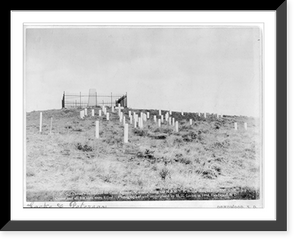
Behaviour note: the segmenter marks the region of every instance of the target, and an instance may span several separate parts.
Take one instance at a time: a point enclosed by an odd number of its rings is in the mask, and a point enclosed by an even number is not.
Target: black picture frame
[[[287,229],[287,0],[283,1],[268,1],[271,6],[260,6],[260,2],[251,1],[243,6],[225,3],[226,4],[209,7],[199,10],[232,10],[236,11],[251,10],[267,10],[276,11],[276,109],[276,188],[276,220],[272,221],[16,221],[11,219],[11,181],[10,176],[11,172],[10,163],[10,154],[6,163],[2,165],[2,175],[9,176],[6,178],[2,178],[2,185],[5,189],[2,200],[1,230],[4,231],[286,231]],[[10,146],[10,133],[8,133],[7,138]],[[10,23],[10,9],[7,15]],[[8,118],[10,118],[10,107],[8,110]],[[10,119],[6,127],[10,128]],[[10,52],[8,48],[8,56],[10,61]],[[10,94],[10,85],[7,88]],[[8,31],[10,37],[10,25]]]

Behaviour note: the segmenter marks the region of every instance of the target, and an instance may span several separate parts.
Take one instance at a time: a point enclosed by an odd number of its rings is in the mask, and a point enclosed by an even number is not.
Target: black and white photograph
[[[179,207],[224,208],[232,206],[255,208],[263,208],[263,177],[264,163],[263,112],[264,66],[263,57],[264,27],[259,24],[132,25],[69,25],[25,24],[24,29],[24,168],[24,209],[41,205],[48,206],[70,207],[87,205],[95,207]]]

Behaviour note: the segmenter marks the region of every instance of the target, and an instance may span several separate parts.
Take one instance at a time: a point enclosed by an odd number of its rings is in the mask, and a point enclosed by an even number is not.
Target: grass
[[[259,197],[260,175],[260,143],[258,123],[254,118],[229,116],[217,119],[209,115],[206,119],[196,114],[173,112],[172,117],[179,121],[179,132],[175,133],[175,128],[164,123],[160,129],[151,119],[144,123],[144,129],[129,127],[129,144],[123,144],[123,126],[120,122],[116,112],[110,115],[110,121],[100,117],[100,138],[95,139],[95,120],[99,118],[89,116],[82,120],[79,117],[79,110],[43,110],[43,132],[39,134],[39,112],[27,112],[26,125],[26,189],[28,201],[48,201],[67,200],[71,193],[81,194],[122,193],[167,191],[214,192],[238,192],[241,198],[245,195]],[[150,113],[150,118],[158,114],[158,110],[143,110]],[[49,135],[50,121],[51,116],[53,120],[52,133]],[[235,131],[233,125],[234,121],[239,123],[239,130]],[[248,130],[244,130],[242,126],[244,122],[248,122]],[[193,126],[189,125],[189,118],[193,118]],[[128,117],[128,108],[123,111]],[[140,113],[142,110],[130,110]]]

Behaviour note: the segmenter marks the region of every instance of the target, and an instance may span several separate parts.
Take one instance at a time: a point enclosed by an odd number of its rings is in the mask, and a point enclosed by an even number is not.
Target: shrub
[[[137,157],[151,159],[155,159],[154,154],[153,156],[154,151],[149,151],[151,150],[147,149],[143,152],[139,152],[137,153]]]
[[[189,158],[187,158],[183,157],[180,161],[181,163],[186,164],[191,164],[192,162],[193,161]]]
[[[174,143],[176,143],[181,144],[183,141],[183,139],[179,137],[178,137],[174,139]]]
[[[216,173],[213,169],[206,169],[202,171],[202,176],[205,178],[209,179],[213,179],[217,178],[218,175]]]
[[[172,134],[173,133],[173,129],[171,128],[162,128],[162,132],[168,134]]]
[[[134,128],[133,131],[134,134],[140,136],[147,136],[148,134],[149,133],[145,130],[139,129],[138,128]]]
[[[85,152],[92,151],[93,151],[93,148],[92,147],[85,144],[85,145],[80,144],[82,143],[77,143],[76,148],[77,146],[77,149]]]
[[[190,142],[196,140],[198,137],[197,133],[196,133],[193,131],[189,131],[189,132],[182,135],[183,141],[188,142]]]
[[[221,173],[221,166],[216,164],[213,164],[211,167],[212,170],[214,170],[216,174],[220,175]]]
[[[167,176],[170,176],[170,173],[168,169],[164,168],[159,172],[159,174],[163,181],[164,180],[165,180]]]

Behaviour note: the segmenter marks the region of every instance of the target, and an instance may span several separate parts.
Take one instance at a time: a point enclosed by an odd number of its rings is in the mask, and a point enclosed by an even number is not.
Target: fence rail
[[[80,92],[79,94],[69,93],[63,92],[62,103],[62,108],[72,108],[93,107],[99,107],[103,105],[107,106],[111,106],[118,105],[119,102],[122,107],[127,107],[127,93],[124,95],[116,94],[105,95],[93,94],[83,94]],[[91,105],[90,100],[92,97],[93,101]]]

